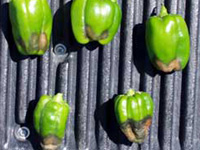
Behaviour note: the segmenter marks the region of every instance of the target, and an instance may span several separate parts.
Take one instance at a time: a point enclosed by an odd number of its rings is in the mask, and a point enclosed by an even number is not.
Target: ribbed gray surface
[[[161,0],[119,0],[123,13],[123,17],[121,28],[113,41],[109,44],[103,47],[94,43],[84,46],[84,47],[76,43],[72,35],[70,23],[69,10],[71,2],[68,0],[49,0],[54,16],[54,25],[51,48],[46,54],[41,57],[24,57],[18,54],[17,50],[14,44],[8,14],[8,0],[1,0],[0,13],[0,123],[0,150],[39,150],[38,138],[36,136],[32,124],[32,113],[35,105],[42,94],[54,94],[58,92],[64,93],[64,97],[68,102],[71,107],[71,110],[67,124],[66,135],[63,141],[63,149],[66,150],[161,150],[200,150],[200,16],[200,0],[166,0],[165,4],[171,13],[179,13],[185,18],[189,28],[191,40],[191,45],[190,60],[186,69],[181,72],[177,72],[170,74],[164,74],[156,71],[150,63],[146,51],[144,37],[144,22],[150,15],[155,7],[160,11]],[[151,127],[150,134],[145,143],[141,145],[129,143],[119,129],[113,111],[113,97],[117,94],[126,92],[130,88],[146,91],[151,94],[154,100],[155,104],[153,123]],[[25,126],[30,129],[31,134],[27,141],[21,142],[15,138],[14,133],[19,126]],[[60,43],[65,44],[70,55],[55,55],[53,48]]]

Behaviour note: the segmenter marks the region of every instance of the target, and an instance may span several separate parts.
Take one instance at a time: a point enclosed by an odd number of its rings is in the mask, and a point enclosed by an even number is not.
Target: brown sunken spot
[[[148,131],[152,123],[152,119],[147,119],[144,125],[145,136],[147,136],[148,135]]]
[[[157,61],[155,62],[158,68],[159,69],[163,71],[164,72],[170,72],[174,70],[177,71],[175,70],[180,70],[181,68],[181,67],[180,63],[178,59],[176,59],[172,61],[167,65],[163,63],[159,60],[155,60]]]
[[[93,31],[90,26],[87,25],[86,28],[85,27],[87,37],[92,40],[99,40],[104,39],[108,37],[108,33],[109,32],[105,31],[99,36],[96,36],[96,35]]]
[[[29,41],[29,50],[31,51],[38,50],[38,46],[39,36],[37,33],[32,33],[31,37]]]
[[[126,124],[128,125],[124,128],[121,128],[122,132],[125,134],[129,141],[134,142],[136,139],[135,133],[134,133],[130,124]]]
[[[39,39],[39,49],[42,50],[46,50],[47,48],[47,46],[48,42],[47,44],[48,39],[47,41],[47,35],[45,33],[41,33]]]
[[[148,117],[144,119],[138,122],[137,122],[130,120],[125,123],[122,126],[121,124],[121,129],[124,134],[125,134],[129,141],[133,142],[140,143],[144,142],[145,139],[148,135],[148,131],[152,121],[152,118],[150,117]]]
[[[39,33],[32,33],[31,37],[29,41],[29,50],[32,51],[44,50],[44,52],[47,48],[47,37],[45,33],[37,34]]]
[[[41,144],[41,145],[43,149],[44,150],[58,150],[59,146],[60,148],[61,140],[59,139],[55,136],[51,135],[52,136],[49,136],[43,139],[42,143]]]

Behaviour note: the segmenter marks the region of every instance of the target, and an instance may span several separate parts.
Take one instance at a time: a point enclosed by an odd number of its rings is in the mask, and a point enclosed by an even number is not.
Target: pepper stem
[[[159,16],[162,17],[167,16],[165,15],[169,15],[168,14],[166,7],[165,8],[164,4],[162,4],[161,9]]]
[[[64,101],[63,100],[63,94],[61,93],[56,94],[53,98],[53,101],[60,102]]]
[[[128,91],[126,95],[129,96],[133,96],[135,93],[136,92],[132,89],[128,90]]]

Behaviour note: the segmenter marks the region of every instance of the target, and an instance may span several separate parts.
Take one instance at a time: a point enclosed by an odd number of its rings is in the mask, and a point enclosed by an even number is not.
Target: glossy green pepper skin
[[[151,119],[152,121],[154,103],[151,97],[148,93],[142,92],[136,92],[132,89],[127,92],[127,93],[123,95],[119,95],[115,98],[114,105],[115,112],[116,118],[119,124],[122,131],[128,139],[131,142],[142,143],[148,135],[148,130],[151,124]]]
[[[52,17],[51,10],[48,4],[47,0],[11,0],[9,4],[9,11],[10,19],[12,27],[12,31],[16,45],[20,53],[24,55],[42,55],[45,53],[49,46],[52,27]]]
[[[41,97],[34,111],[34,126],[37,132],[41,137],[42,138],[42,142],[41,144],[44,150],[56,150],[60,145],[64,136],[66,127],[66,124],[70,109],[68,104],[63,100],[63,97],[61,93],[58,93],[58,94],[52,97],[52,96],[45,95],[41,96]]]
[[[146,43],[149,56],[151,61],[157,69],[158,69],[164,72],[170,72],[174,70],[180,70],[184,69],[187,63],[189,58],[190,44],[190,39],[188,29],[185,21],[180,15],[172,14],[168,14],[166,9],[165,6],[161,6],[161,11],[159,16],[154,16],[149,18],[146,23]]]
[[[79,43],[84,44],[85,44],[91,41],[98,41],[101,45],[107,44],[112,40],[116,33],[118,29],[121,22],[121,16],[122,18],[121,10],[118,4],[117,5],[117,0],[73,0],[71,8],[71,19],[73,32],[76,39]]]

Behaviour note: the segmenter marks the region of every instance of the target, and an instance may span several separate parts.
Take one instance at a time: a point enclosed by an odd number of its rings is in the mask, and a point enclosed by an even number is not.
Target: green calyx
[[[163,4],[161,7],[161,10],[159,15],[160,17],[164,17],[164,16],[168,15],[168,13],[166,8]]]
[[[52,100],[53,101],[60,103],[65,103],[63,99],[63,94],[61,93],[59,93],[55,95]]]
[[[26,55],[42,55],[45,53],[49,46],[52,27],[52,17],[51,10],[48,4],[47,0],[25,0],[27,1],[21,0],[11,0],[9,4],[9,14],[12,27],[12,31],[15,43],[16,43],[17,48],[21,54]]]
[[[112,40],[118,29],[121,21],[121,10],[119,6],[118,5],[116,0],[74,0],[72,4],[71,11],[71,15],[72,27],[74,35],[77,41],[82,44],[85,44],[91,41],[97,41],[101,44],[107,44]]]
[[[56,146],[60,144],[64,136],[66,125],[66,124],[70,109],[69,105],[63,100],[63,95],[60,93],[59,93],[54,96],[42,95],[34,111],[34,126],[39,135],[42,137],[43,141],[43,147],[48,147],[53,145]]]
[[[133,96],[135,94],[135,90],[131,89],[125,94],[128,96]]]
[[[154,104],[152,99],[148,93],[142,92],[135,92],[135,91],[131,89],[126,94],[117,96],[115,99],[115,104],[114,109],[115,107],[115,113],[116,117],[121,129],[128,139],[132,142],[142,143],[147,135],[148,135],[148,131],[149,127],[151,124],[151,119],[153,115],[153,110]]]
[[[159,15],[160,16],[153,16],[148,19],[146,23],[146,34],[145,32],[146,39],[146,43],[149,57],[154,66],[159,70],[163,71],[164,72],[170,72],[174,70],[180,70],[184,69],[189,59],[190,43],[190,39],[188,29],[184,19],[179,15],[172,14],[168,14],[166,9],[164,5],[161,7],[161,11]]]

